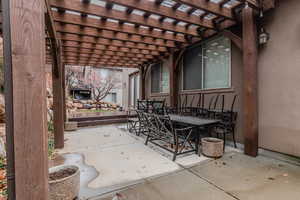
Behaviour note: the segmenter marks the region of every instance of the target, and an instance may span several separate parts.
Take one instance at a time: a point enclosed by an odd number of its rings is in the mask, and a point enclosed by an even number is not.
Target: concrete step
[[[107,119],[95,120],[79,121],[78,122],[78,127],[86,127],[91,126],[106,125],[118,123],[125,123],[127,122],[127,118],[116,118],[114,119]]]

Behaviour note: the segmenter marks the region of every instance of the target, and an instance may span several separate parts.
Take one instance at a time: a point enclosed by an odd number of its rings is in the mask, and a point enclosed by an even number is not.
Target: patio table
[[[211,129],[220,123],[220,120],[212,119],[206,119],[197,117],[189,116],[185,116],[173,114],[169,114],[171,121],[183,124],[187,124],[188,125],[193,126],[196,128],[208,128],[209,133]],[[196,143],[195,141],[196,149],[196,154],[198,153],[200,141],[200,131],[199,134],[196,134]]]

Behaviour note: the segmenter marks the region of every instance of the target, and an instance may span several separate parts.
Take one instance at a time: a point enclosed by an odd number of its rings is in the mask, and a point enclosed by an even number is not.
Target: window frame
[[[191,47],[186,50],[188,50],[193,48],[197,48],[198,46],[202,46],[201,50],[202,56],[202,61],[201,70],[202,78],[201,76],[202,82],[202,88],[196,89],[184,89],[184,58],[183,56],[180,62],[181,72],[181,79],[180,83],[181,87],[181,92],[185,93],[203,91],[224,90],[232,89],[232,43],[230,39],[226,37],[219,35],[218,35],[204,41],[199,42],[198,44]],[[230,43],[229,47],[230,49],[230,53],[229,58],[230,56],[229,63],[229,67],[228,80],[229,84],[228,87],[224,87],[208,88],[204,88],[204,62],[203,49],[204,51],[203,45],[205,45],[205,43],[211,42],[211,41],[220,39],[221,37],[229,39]]]
[[[162,84],[161,84],[163,80],[163,66],[164,68],[163,64],[165,64],[161,61],[162,62],[158,62],[151,65],[151,69],[154,66],[159,64],[159,65],[161,69],[160,68],[159,87],[159,92],[153,92],[152,89],[152,73],[150,68],[150,92],[151,96],[161,96],[165,94],[169,94],[169,92],[163,92]],[[170,92],[170,84],[168,89],[169,89]],[[168,73],[170,74],[170,70]]]

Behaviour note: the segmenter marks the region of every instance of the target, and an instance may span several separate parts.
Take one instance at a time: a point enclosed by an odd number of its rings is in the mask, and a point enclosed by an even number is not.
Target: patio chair
[[[192,98],[189,104],[190,105],[186,105],[188,104],[188,93],[186,96],[186,99],[184,107],[182,109],[181,114],[184,115],[193,115],[196,111],[197,109],[194,105],[193,107],[194,100],[196,95],[192,95]]]
[[[208,113],[209,111],[209,116],[210,118],[219,119],[222,115],[223,111],[224,113],[225,96],[224,94],[222,95],[219,94],[216,99],[215,103],[214,104],[214,108],[209,110]],[[218,101],[220,96],[222,97],[221,100],[221,106],[217,108],[218,103],[219,103]]]
[[[139,110],[137,110],[138,124],[136,127],[136,135],[139,136],[140,136],[141,132],[142,134],[147,136],[148,129],[147,126],[148,126],[147,123],[147,119],[144,112]]]
[[[130,108],[127,112],[127,130],[130,132],[135,132],[133,133],[137,134],[137,130],[138,122],[139,121],[137,117],[136,116],[137,112],[136,114],[136,110],[130,110]]]
[[[160,115],[164,115],[165,113],[165,100],[156,100],[151,102],[152,109],[152,113],[154,113]]]
[[[137,100],[137,110],[144,111],[144,112],[148,112],[149,108],[149,104],[148,100]]]
[[[149,126],[149,130],[147,138],[145,144],[147,145],[149,141],[153,144],[158,146],[172,153],[173,153],[173,161],[175,161],[177,156],[179,155],[196,151],[197,147],[192,145],[193,136],[192,134],[194,127],[175,128],[174,125],[168,116],[161,116],[153,114],[147,114],[147,117]],[[166,146],[163,144],[165,142]]]
[[[237,95],[234,95],[230,110],[223,111],[221,115],[220,116],[221,121],[219,125],[215,128],[215,131],[218,137],[221,135],[223,136],[224,144],[224,149],[225,147],[226,139],[226,135],[231,134],[235,149],[236,147],[237,149],[235,134],[235,129],[237,118],[238,113],[236,112],[234,112],[234,107],[237,97]]]
[[[203,95],[203,107],[198,114],[199,117],[208,118],[210,117],[210,112],[208,111],[212,110],[213,103],[215,99],[215,95],[212,95],[210,98],[208,108],[205,108],[204,105],[204,93]]]

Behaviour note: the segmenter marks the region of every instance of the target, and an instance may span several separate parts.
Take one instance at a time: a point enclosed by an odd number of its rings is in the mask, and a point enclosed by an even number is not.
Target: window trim
[[[232,89],[232,43],[230,39],[224,36],[220,35],[218,35],[204,41],[202,41],[196,45],[189,48],[187,50],[189,49],[196,48],[199,46],[203,46],[203,44],[204,44],[211,41],[216,40],[219,38],[225,38],[229,39],[230,43],[230,50],[229,69],[228,78],[229,86],[227,87],[205,88],[193,89],[184,89],[184,73],[183,66],[184,62],[184,57],[182,57],[180,65],[181,69],[181,79],[180,83],[181,87],[181,91],[179,92],[185,93],[192,92],[196,92],[216,90],[225,90]],[[202,65],[201,69],[202,71],[202,88],[204,85],[204,69],[203,64],[204,66],[203,57],[203,48],[201,48],[202,52]]]
[[[161,68],[160,73],[160,80],[159,78],[160,82],[159,87],[160,92],[152,92],[152,76],[151,69],[150,70],[150,96],[160,96],[165,95],[170,93],[168,92],[163,92],[162,84],[161,83],[163,80],[163,66],[164,68],[163,63],[164,65],[163,61],[161,61],[159,62],[153,63],[151,66],[151,68],[154,66],[159,64]],[[169,86],[169,91],[170,89],[170,84]],[[170,72],[171,71],[167,72],[170,73]]]

